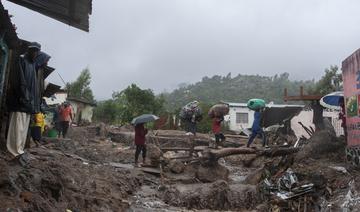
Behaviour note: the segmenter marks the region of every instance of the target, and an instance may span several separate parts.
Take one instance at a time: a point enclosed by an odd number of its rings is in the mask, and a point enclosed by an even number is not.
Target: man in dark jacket
[[[135,125],[135,143],[136,147],[135,158],[135,166],[139,167],[140,166],[138,163],[138,158],[141,152],[142,152],[143,164],[145,164],[146,156],[146,150],[145,137],[148,132],[149,131],[145,128],[143,123]]]
[[[19,64],[17,80],[16,85],[13,89],[16,91],[14,96],[15,100],[15,104],[10,107],[11,112],[10,117],[9,129],[7,139],[7,150],[15,156],[23,155],[24,151],[25,144],[30,122],[30,115],[40,112],[40,96],[38,86],[38,81],[37,77],[35,64],[35,60],[41,48],[40,44],[34,42],[29,45],[27,53],[23,55],[19,58]]]

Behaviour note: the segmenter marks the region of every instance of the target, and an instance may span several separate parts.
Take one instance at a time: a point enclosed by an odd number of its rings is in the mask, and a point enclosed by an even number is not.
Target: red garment
[[[221,125],[222,119],[216,118],[214,118],[212,124],[212,130],[214,134],[217,134],[221,132]]]
[[[59,112],[60,116],[60,121],[71,121],[72,115],[72,111],[70,106],[66,107],[61,107]]]
[[[135,144],[138,145],[144,145],[145,143],[145,137],[148,132],[148,130],[144,128],[144,125],[143,124],[139,124],[135,126]]]

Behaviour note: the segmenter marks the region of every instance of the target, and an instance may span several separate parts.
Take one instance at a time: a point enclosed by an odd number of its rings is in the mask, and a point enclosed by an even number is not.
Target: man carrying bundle
[[[261,126],[262,114],[262,112],[265,107],[265,101],[260,99],[252,99],[248,101],[247,107],[250,109],[255,111],[254,116],[254,121],[252,127],[252,133],[248,141],[247,146],[247,147],[251,147],[250,146],[257,135],[261,135],[263,142],[263,147],[267,147],[266,136]]]
[[[185,130],[188,136],[189,135],[196,135],[197,127],[197,122],[199,122],[202,118],[202,112],[200,106],[199,108],[199,103],[198,101],[194,101],[185,105],[180,112],[180,116],[183,121],[185,125]]]

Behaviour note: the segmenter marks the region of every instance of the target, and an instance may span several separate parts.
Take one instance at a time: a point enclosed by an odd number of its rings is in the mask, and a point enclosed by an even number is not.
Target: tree
[[[133,84],[120,92],[114,92],[111,99],[99,103],[95,111],[96,120],[102,121],[110,123],[119,123],[121,124],[130,123],[133,118],[140,115],[149,113],[150,114],[154,114],[159,116],[164,113],[164,98],[162,95],[158,96],[158,97],[154,95],[153,91],[149,89],[144,90],[140,88],[135,84]]]
[[[93,93],[90,87],[91,79],[91,74],[88,68],[87,68],[83,70],[82,71],[76,80],[76,81],[69,83],[66,84],[66,90],[68,93],[69,97],[83,98],[90,101],[94,101],[94,98]]]
[[[203,118],[202,119],[197,125],[197,131],[203,133],[209,133],[211,130],[212,123],[212,119],[208,116],[208,111],[210,110],[211,106],[211,105],[203,103],[199,103],[201,104],[199,105],[202,110],[203,114]]]
[[[275,103],[283,103],[283,97],[284,89],[287,88],[289,95],[295,95],[298,91],[299,87],[302,86],[306,89],[314,86],[315,82],[313,80],[301,81],[290,80],[290,76],[289,73],[283,73],[272,77],[255,75],[244,75],[240,74],[236,76],[232,76],[230,72],[227,76],[220,76],[216,75],[211,77],[206,76],[199,82],[175,89],[174,91],[165,95],[166,103],[166,107],[169,111],[174,112],[174,109],[178,108],[195,99],[201,102],[212,105],[220,101],[235,102],[246,102],[252,98],[258,98],[265,99],[267,102],[272,101]]]
[[[330,66],[330,68],[325,69],[325,74],[314,86],[309,89],[309,93],[314,94],[315,94],[325,95],[332,92],[341,90],[342,88],[342,75],[343,74],[339,73],[339,69],[338,66]]]
[[[308,89],[308,93],[318,95],[325,95],[332,92],[341,90],[342,88],[342,76],[337,66],[330,66],[330,68],[325,69],[325,75],[313,86]],[[321,130],[325,128],[323,114],[324,107],[321,106],[319,101],[313,101],[311,105],[311,109],[312,108],[314,113],[313,116],[313,122],[315,125],[316,130]]]
[[[97,106],[94,110],[94,120],[103,122],[108,123],[116,123],[119,117],[118,116],[118,111],[116,103],[111,99],[108,100],[97,102]]]

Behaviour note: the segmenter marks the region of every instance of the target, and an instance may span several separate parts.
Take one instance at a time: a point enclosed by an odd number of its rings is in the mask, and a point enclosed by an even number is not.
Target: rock
[[[105,138],[106,137],[108,132],[107,131],[106,126],[105,124],[101,122],[101,123],[98,124],[96,128],[96,135],[102,138]]]
[[[256,170],[248,175],[244,181],[245,184],[256,185],[258,185],[261,181],[263,178],[264,168],[260,168]]]
[[[163,153],[162,152],[160,149],[160,148],[153,144],[147,144],[147,158],[150,159],[150,163],[155,166],[159,165],[160,161],[160,157],[161,157]]]
[[[171,160],[169,164],[169,167],[172,172],[178,174],[182,173],[184,171],[185,167],[184,163],[180,161],[176,160]]]
[[[255,186],[246,185],[240,184],[235,184],[230,186],[225,180],[219,180],[212,183],[204,184],[178,185],[171,186],[166,188],[162,195],[163,199],[167,204],[175,206],[184,207],[191,209],[221,210],[249,211],[250,209],[254,209],[257,204],[260,203],[258,193]]]
[[[20,193],[20,199],[21,197],[24,201],[25,202],[31,202],[33,198],[33,194],[31,192],[25,191]]]
[[[206,166],[200,165],[196,173],[196,176],[200,181],[205,182],[214,182],[218,180],[223,180],[228,181],[229,174],[229,170],[223,166],[217,163],[214,163],[216,164],[210,166]]]
[[[257,186],[253,185],[239,184],[234,184],[230,186],[229,185],[230,192],[229,190],[227,196],[227,200],[229,203],[229,208],[238,208],[247,209],[247,210],[255,208],[260,202],[261,204],[260,195],[257,189]],[[258,211],[263,211],[261,210],[255,210]]]

